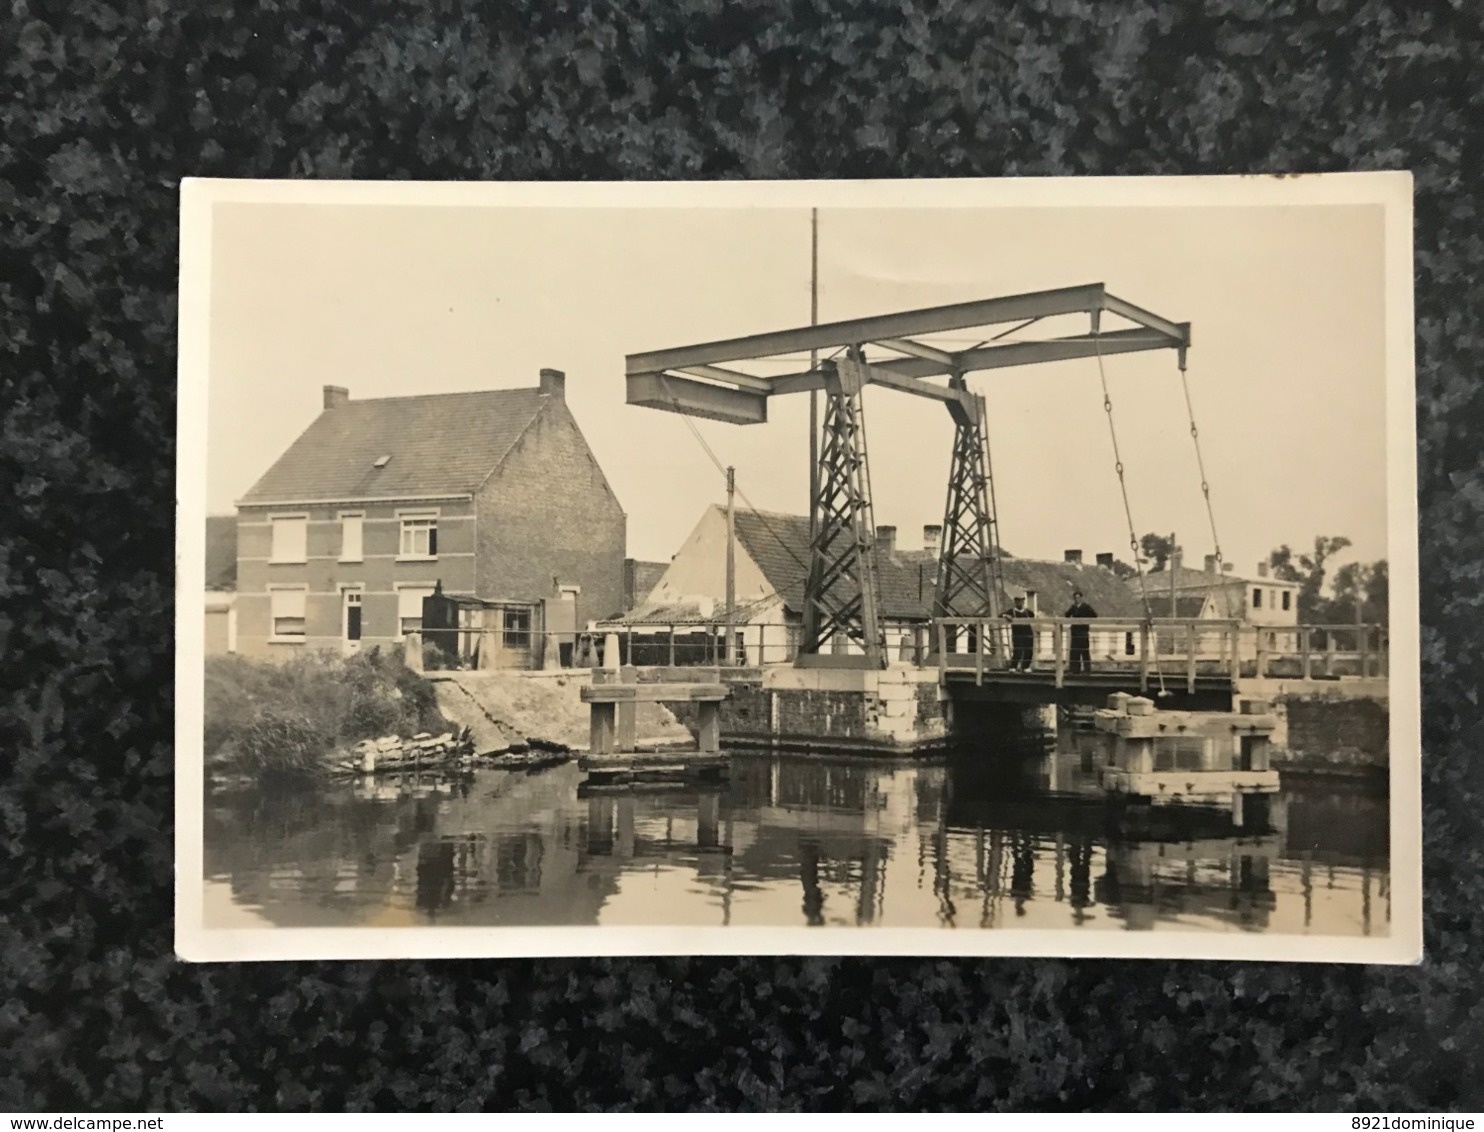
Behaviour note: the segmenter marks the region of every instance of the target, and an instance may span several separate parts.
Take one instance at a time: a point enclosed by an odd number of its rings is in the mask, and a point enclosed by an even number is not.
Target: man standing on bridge
[[[1090,627],[1085,624],[1073,624],[1070,630],[1070,641],[1069,674],[1090,673]],[[1095,619],[1097,615],[1096,610],[1085,601],[1080,591],[1074,591],[1072,604],[1065,613],[1063,617],[1078,619]]]
[[[1013,600],[1013,608],[1005,611],[1003,616],[1012,621],[1011,632],[1012,649],[1009,667],[1009,671],[1031,671],[1034,646],[1034,629],[1031,625],[1016,624],[1012,622],[1033,618],[1034,614],[1025,604],[1026,600],[1025,596],[1016,596]]]

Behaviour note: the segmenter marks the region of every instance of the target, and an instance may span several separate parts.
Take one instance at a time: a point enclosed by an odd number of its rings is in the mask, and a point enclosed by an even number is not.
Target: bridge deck
[[[1116,692],[1159,697],[1164,706],[1187,706],[1203,710],[1230,710],[1235,687],[1229,673],[1197,673],[1192,681],[1184,671],[1177,676],[1166,674],[1162,687],[1157,675],[1150,673],[1146,685],[1138,670],[1107,669],[1075,674],[1063,674],[1059,684],[1054,670],[1020,672],[987,669],[980,674],[971,663],[964,666],[950,665],[943,670],[943,682],[956,700],[985,702],[1101,706],[1108,696]]]

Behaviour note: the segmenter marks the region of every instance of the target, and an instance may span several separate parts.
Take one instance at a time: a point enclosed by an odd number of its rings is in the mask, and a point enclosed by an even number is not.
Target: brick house
[[[353,400],[345,388],[325,386],[323,411],[238,503],[236,645],[245,656],[281,657],[307,647],[350,653],[374,646],[400,646],[409,633],[422,633],[423,600],[436,590],[462,600],[473,623],[489,631],[480,667],[531,667],[567,659],[574,633],[584,621],[623,610],[626,517],[564,400],[564,374],[542,369],[538,388]],[[546,631],[563,633],[546,647]]]

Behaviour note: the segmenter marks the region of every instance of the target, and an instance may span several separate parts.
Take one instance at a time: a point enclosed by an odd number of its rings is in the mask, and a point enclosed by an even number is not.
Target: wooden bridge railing
[[[1307,624],[1292,626],[1246,626],[1254,639],[1251,655],[1251,675],[1257,678],[1295,676],[1305,679],[1346,675],[1385,677],[1389,672],[1389,632],[1383,624]],[[1242,674],[1246,675],[1249,669],[1244,661]]]
[[[1014,627],[1031,631],[1031,669],[1051,673],[1059,689],[1071,674],[1071,641],[1073,626],[1086,628],[1093,671],[1138,673],[1140,689],[1181,681],[1193,693],[1198,676],[1226,676],[1234,683],[1245,677],[1385,676],[1388,671],[1388,637],[1384,625],[1323,625],[1263,626],[1222,619],[1076,619],[1040,617],[1014,620],[987,618],[935,618],[927,664],[937,666],[941,682],[950,670],[973,670],[976,684],[982,684],[985,674],[1008,672],[1014,655]]]
[[[1088,658],[1094,671],[1137,672],[1141,691],[1164,682],[1183,681],[1188,691],[1194,692],[1198,675],[1226,675],[1235,680],[1239,673],[1241,624],[1235,620],[1102,618],[1087,620],[1052,617],[1013,620],[990,618],[935,618],[932,661],[938,666],[940,681],[946,680],[949,669],[974,671],[976,684],[982,684],[985,674],[1010,671],[1016,629],[1031,632],[1030,662],[1033,670],[1046,671],[1048,659],[1055,686],[1062,688],[1071,672],[1073,627],[1087,630]]]

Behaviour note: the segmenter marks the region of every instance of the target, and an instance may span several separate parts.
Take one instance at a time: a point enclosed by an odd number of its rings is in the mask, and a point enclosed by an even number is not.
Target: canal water
[[[803,925],[1284,933],[1355,937],[1388,933],[1391,907],[1386,796],[1353,783],[1284,780],[1285,829],[1261,836],[1136,841],[1110,835],[1085,735],[1065,732],[1058,741],[1021,736],[1013,749],[968,750],[934,762],[905,763],[768,754],[734,754],[729,781],[714,788],[590,795],[576,761],[538,771],[480,770],[457,780],[407,776],[294,792],[215,793],[206,800],[205,903],[207,927],[346,927],[542,925]]]

